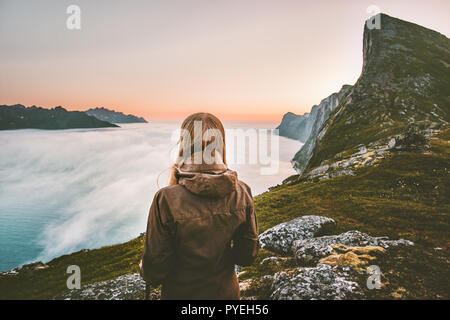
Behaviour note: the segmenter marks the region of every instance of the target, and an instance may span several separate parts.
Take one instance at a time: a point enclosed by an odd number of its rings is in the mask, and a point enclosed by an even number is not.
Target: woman
[[[258,251],[258,232],[253,200],[250,188],[244,183],[238,180],[236,172],[228,169],[226,162],[225,131],[219,119],[208,113],[196,113],[185,119],[181,128],[179,157],[172,169],[172,174],[169,186],[161,189],[155,195],[149,215],[141,269],[141,274],[146,281],[153,286],[162,284],[162,299],[239,299],[239,285],[233,265],[248,265],[252,263]]]

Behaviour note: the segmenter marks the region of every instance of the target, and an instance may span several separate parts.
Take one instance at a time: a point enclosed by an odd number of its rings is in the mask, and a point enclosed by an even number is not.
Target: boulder
[[[73,289],[68,291],[61,295],[54,298],[56,300],[125,300],[133,298],[137,294],[142,291],[145,291],[145,282],[140,275],[136,273],[137,274],[128,274],[120,276],[114,279],[95,283],[86,285],[82,285],[82,289]]]
[[[322,264],[315,267],[308,268],[302,267],[297,269],[290,273],[283,271],[275,274],[271,289],[272,291],[270,298],[274,300],[330,300],[355,299],[361,297],[361,292],[359,286],[356,282],[349,280],[353,271],[350,267],[333,266]]]
[[[303,216],[287,222],[279,224],[267,230],[259,236],[259,241],[262,248],[275,252],[284,254],[288,254],[292,253],[292,245],[294,241],[299,240],[308,239],[318,235],[319,234],[323,234],[335,226],[335,222],[333,219],[321,216],[307,215],[309,216]]]
[[[360,247],[365,246],[377,246],[386,249],[392,246],[405,245],[414,245],[414,243],[410,241],[402,239],[398,240],[390,240],[386,237],[373,237],[359,231],[353,230],[338,235],[326,236],[293,241],[292,250],[298,262],[307,264],[316,263],[321,259],[333,253],[333,245],[342,244],[346,246],[356,246]]]

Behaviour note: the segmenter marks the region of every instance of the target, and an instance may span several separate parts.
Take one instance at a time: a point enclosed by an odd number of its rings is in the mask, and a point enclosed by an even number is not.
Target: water
[[[175,144],[170,138],[180,122],[154,122],[147,124],[127,124],[120,128],[82,129],[50,131],[29,129],[25,130],[0,131],[0,272],[36,260],[48,261],[55,257],[85,248],[93,248],[127,241],[145,230],[148,211],[154,193],[161,187],[167,185],[171,157]],[[300,148],[302,143],[280,137],[280,153],[279,170],[275,175],[261,176],[259,164],[230,164],[230,168],[237,170],[240,179],[249,184],[255,195],[265,191],[269,187],[277,184],[290,175],[295,173],[289,161]],[[275,128],[275,123],[225,123],[226,128]],[[228,150],[230,160],[232,151]]]

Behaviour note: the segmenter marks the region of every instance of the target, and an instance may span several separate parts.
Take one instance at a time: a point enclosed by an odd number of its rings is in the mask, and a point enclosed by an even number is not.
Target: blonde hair
[[[209,113],[195,113],[187,117],[182,123],[181,128],[180,137],[178,141],[179,147],[178,157],[175,164],[172,167],[169,185],[174,185],[178,184],[177,172],[183,164],[198,160],[196,156],[200,150],[201,152],[201,164],[205,159],[203,157],[205,151],[211,148],[211,155],[216,161],[220,160],[224,164],[226,164],[225,130],[220,120],[215,116]],[[201,134],[198,130],[198,124],[201,124]]]

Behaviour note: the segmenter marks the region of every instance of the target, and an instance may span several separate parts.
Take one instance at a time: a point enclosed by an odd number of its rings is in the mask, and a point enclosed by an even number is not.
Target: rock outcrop
[[[292,248],[295,258],[301,263],[316,263],[321,259],[331,254],[334,250],[333,245],[342,244],[346,246],[357,246],[361,247],[368,246],[378,246],[386,249],[392,246],[405,245],[412,245],[414,244],[410,241],[402,239],[396,240],[390,240],[386,237],[373,237],[356,230],[352,230],[338,235],[325,236],[314,238],[297,240],[293,242]]]
[[[278,225],[265,231],[265,232],[260,235],[259,240],[262,248],[276,252],[285,254],[292,253],[292,245],[295,240],[311,238],[320,234],[324,234],[330,231],[335,225],[335,221],[330,218],[319,216],[309,215],[311,216],[304,216]]]
[[[318,264],[325,264],[333,266],[346,266],[350,267],[359,272],[364,272],[367,268],[370,263],[375,260],[379,256],[386,253],[386,249],[378,246],[363,246],[349,247],[342,244],[332,245],[333,250],[330,255],[325,257],[319,260]]]
[[[68,291],[61,295],[54,298],[56,300],[126,300],[134,298],[139,293],[145,290],[145,282],[139,274],[125,274],[114,279],[95,283],[86,285],[83,285],[81,289],[73,289]],[[155,295],[151,298],[155,299],[160,298]]]
[[[262,260],[259,264],[275,267],[271,270],[281,270],[272,275],[267,275],[253,283],[263,291],[269,291],[269,299],[286,299],[290,300],[303,299],[357,299],[364,298],[364,288],[358,282],[358,278],[372,268],[371,264],[393,247],[402,246],[413,246],[413,242],[403,239],[391,240],[386,237],[373,237],[365,233],[355,230],[336,235],[317,236],[319,232],[330,231],[329,227],[335,227],[334,220],[320,216],[305,216],[276,226],[261,234],[260,241],[264,249],[290,256],[282,257],[271,256]]]
[[[352,299],[359,298],[361,294],[358,283],[350,280],[353,272],[350,267],[334,266],[323,264],[314,267],[302,267],[288,273],[284,271],[275,274],[273,278],[273,283],[271,288],[272,292],[270,298],[274,300],[333,300]]]

